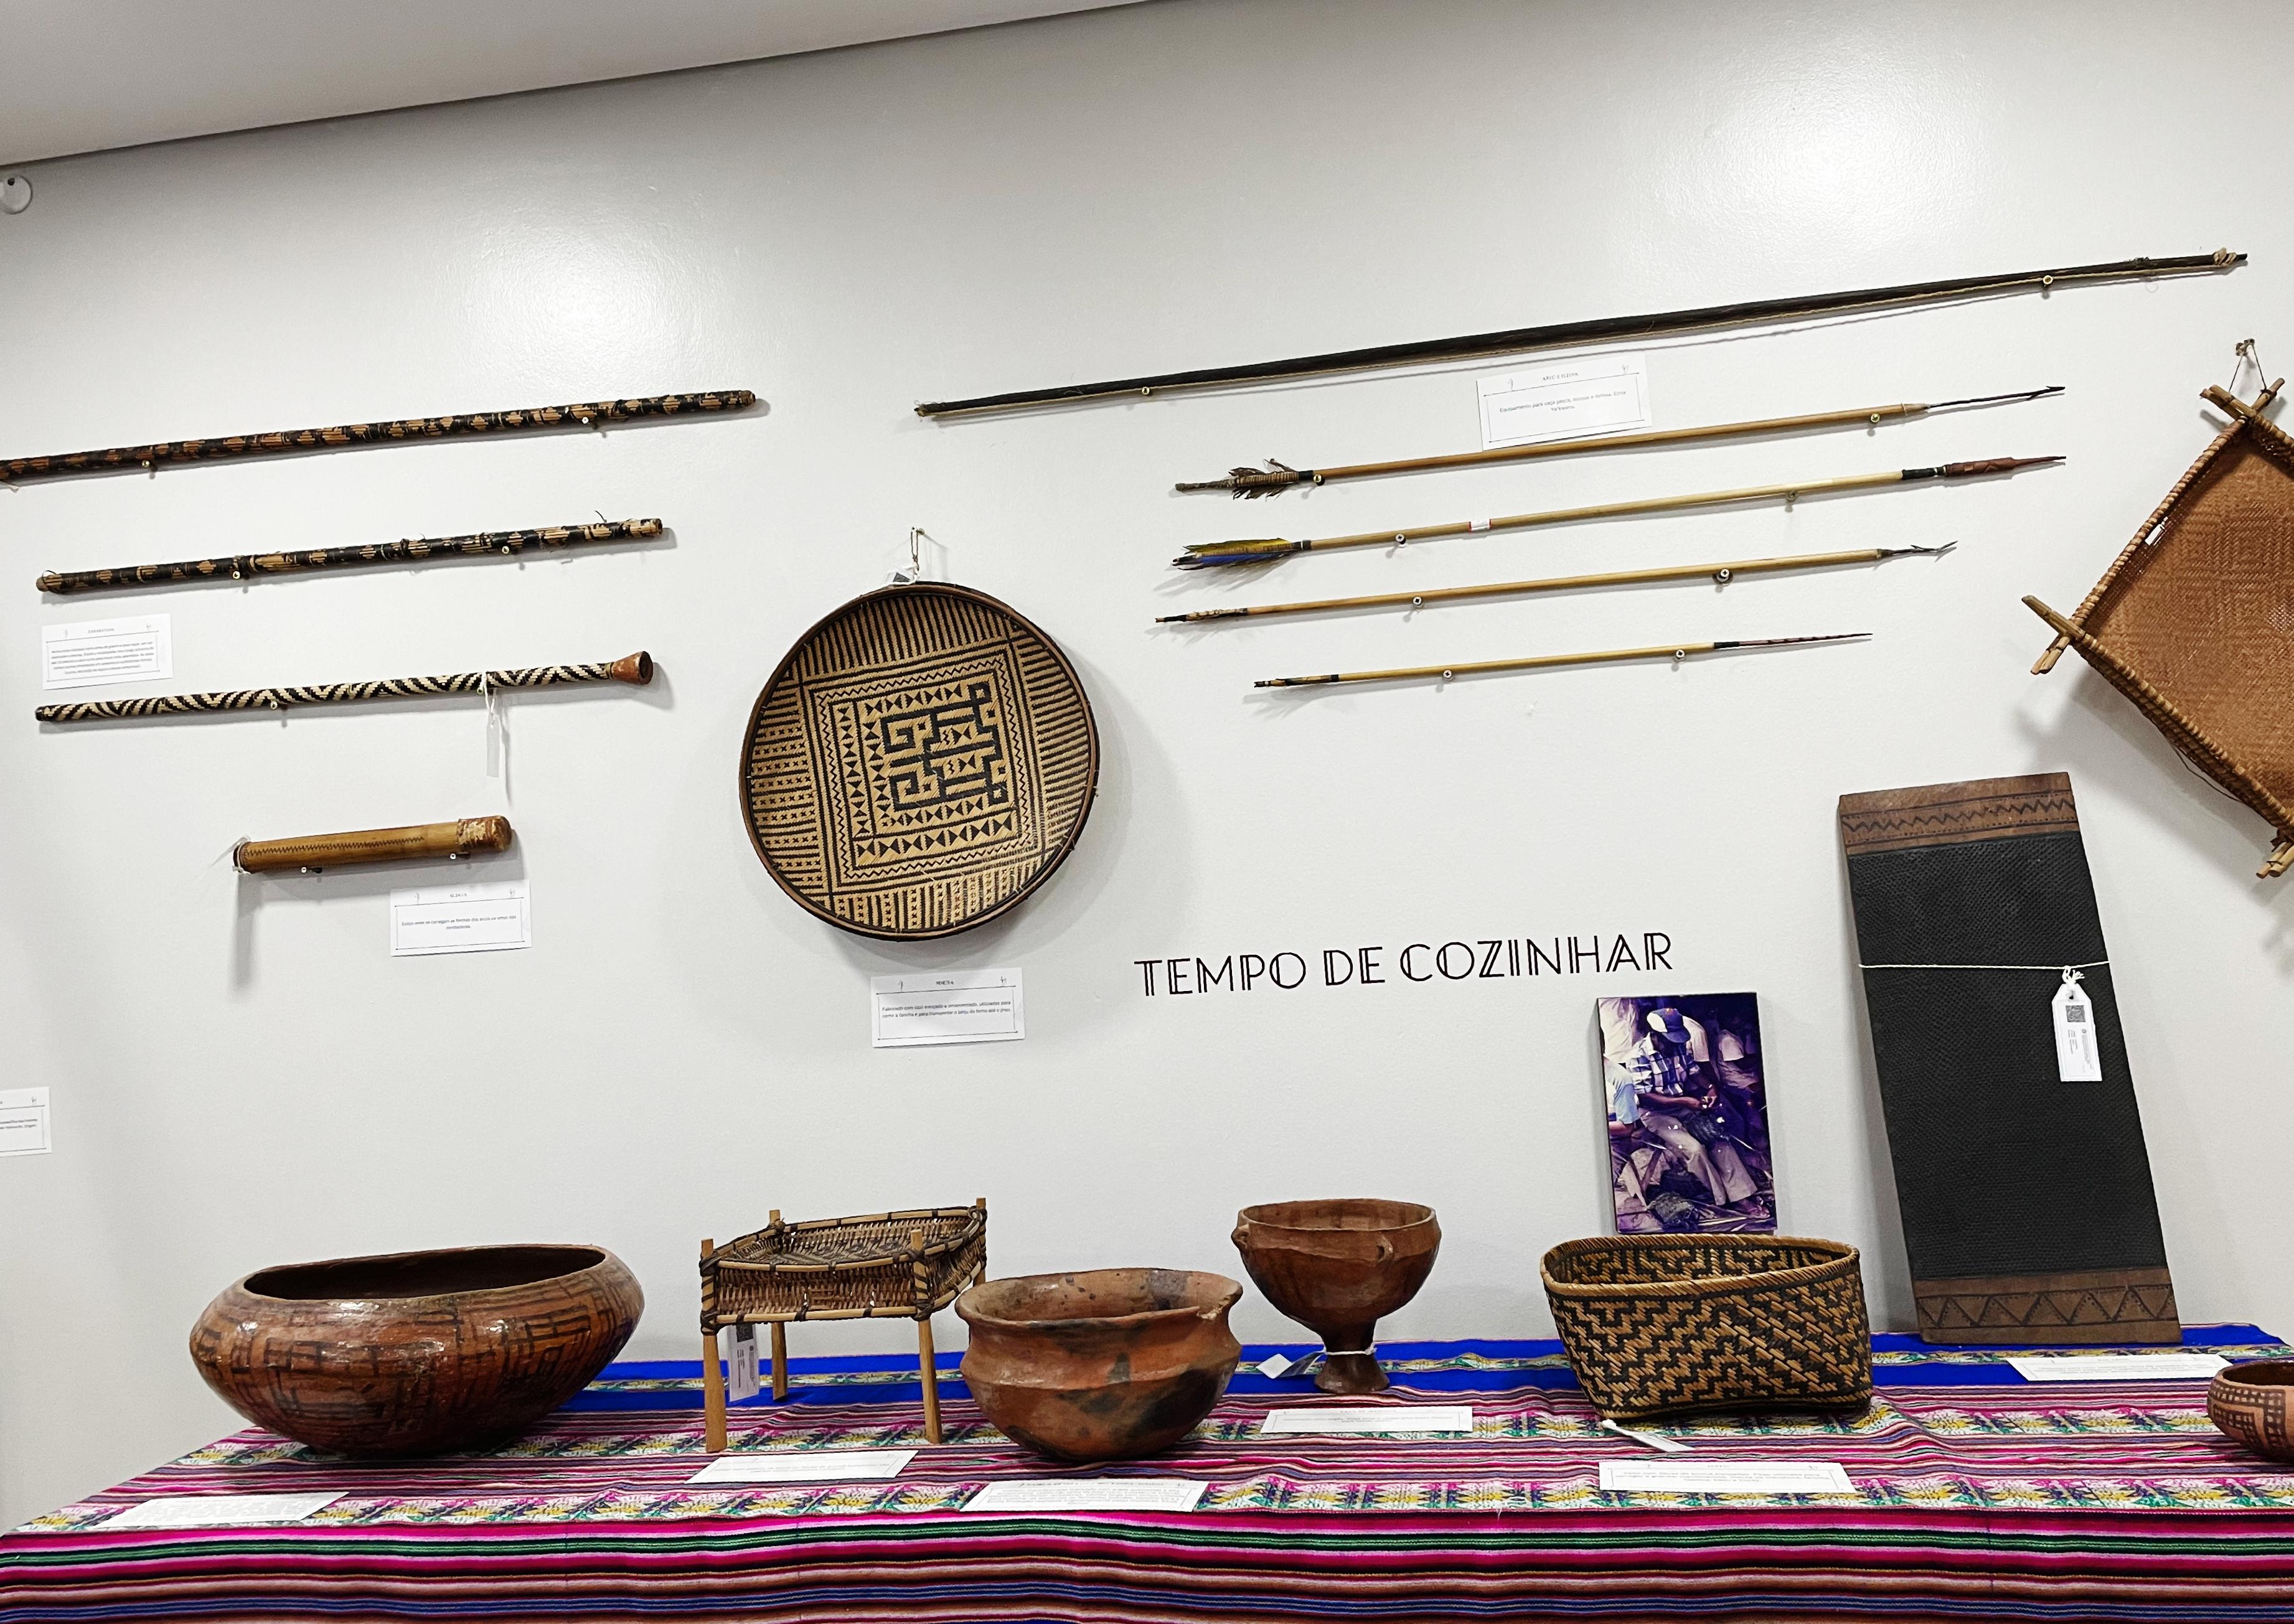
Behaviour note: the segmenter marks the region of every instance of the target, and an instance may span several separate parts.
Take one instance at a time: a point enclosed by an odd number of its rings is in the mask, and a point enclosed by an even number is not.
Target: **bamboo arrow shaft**
[[[1682,660],[1695,655],[1758,646],[1798,646],[1867,638],[1868,632],[1823,636],[1678,643],[1623,649],[1518,657],[1489,661],[1259,679],[1255,687],[1308,686],[1421,678],[1451,679],[1460,676],[1654,659]]]
[[[1394,607],[1415,608],[1429,604],[1576,589],[1703,579],[1723,583],[1737,576],[1875,563],[1912,553],[1938,553],[1945,548],[1861,548],[1816,554],[1707,563],[1457,587],[1208,610],[1159,618],[1158,623],[1192,623],[1332,611]]]

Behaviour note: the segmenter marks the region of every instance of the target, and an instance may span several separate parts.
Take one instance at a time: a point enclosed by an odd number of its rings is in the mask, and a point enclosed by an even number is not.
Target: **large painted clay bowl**
[[[2233,1365],[2212,1376],[2208,1396],[2208,1416],[2223,1433],[2256,1453],[2280,1461],[2294,1461],[2294,1360],[2258,1360]]]
[[[1315,1384],[1326,1393],[1361,1393],[1384,1391],[1389,1384],[1372,1352],[1376,1322],[1411,1302],[1427,1279],[1438,1254],[1441,1232],[1433,1208],[1417,1204],[1365,1198],[1271,1203],[1242,1209],[1232,1238],[1253,1281],[1277,1309],[1320,1336],[1327,1350]]]
[[[1241,1348],[1226,1324],[1228,1312],[1242,1294],[1240,1283],[1217,1274],[1154,1269],[1118,1269],[988,1280],[964,1292],[954,1305],[971,1330],[961,1369],[972,1396],[991,1422],[1014,1441],[1055,1459],[1081,1462],[1136,1458],[1165,1449],[1190,1433],[1217,1402],[1239,1361]]]
[[[584,1387],[626,1344],[643,1310],[643,1293],[626,1265],[601,1246],[529,1245],[462,1248],[344,1259],[264,1269],[229,1287],[208,1305],[191,1332],[190,1352],[209,1386],[248,1420],[321,1449],[356,1456],[414,1456],[471,1449],[517,1435]]]

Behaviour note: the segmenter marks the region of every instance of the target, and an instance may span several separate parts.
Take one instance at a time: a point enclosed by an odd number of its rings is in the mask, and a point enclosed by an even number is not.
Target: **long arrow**
[[[1269,458],[1266,469],[1236,467],[1223,479],[1180,483],[1174,488],[1183,493],[1224,491],[1242,499],[1267,496],[1297,484],[1317,485],[1357,478],[1443,470],[1612,450],[1621,450],[1855,425],[1874,426],[1947,410],[2031,401],[2064,392],[2061,385],[2034,390],[1934,402],[1903,402],[1787,417],[1658,431],[1587,437],[1483,451],[1314,468],[1297,468]]]
[[[1253,686],[1264,688],[1302,686],[1424,678],[1449,680],[1460,676],[1563,666],[1653,659],[1683,661],[1694,655],[1747,648],[1805,645],[1869,638],[1870,632],[1704,642],[1428,666],[1260,679]]]
[[[1159,618],[1157,624],[1196,623],[1299,613],[1395,607],[1416,609],[1426,605],[1554,591],[1702,579],[1724,585],[1737,576],[1875,563],[1908,556],[1940,556],[1956,547],[1956,541],[1940,545],[1861,549],[1675,566],[1260,605],[1214,608]]]
[[[1760,324],[1810,316],[1882,309],[2064,286],[2225,272],[2245,263],[2246,255],[2224,248],[2209,254],[2123,261],[1753,301],[1629,316],[1603,318],[1294,357],[1283,360],[1137,377],[918,404],[917,415],[932,418],[981,414],[1211,387],[1256,385],[1303,377],[1354,372],[1692,331]]]
[[[1296,540],[1273,538],[1193,544],[1172,563],[1180,569],[1200,569],[1268,562],[1295,554],[1374,546],[1401,546],[1417,540],[1595,519],[1773,499],[1790,501],[1803,496],[1869,489],[1934,480],[1953,480],[2008,474],[2021,468],[2062,462],[2061,455],[1965,461],[1814,481],[1693,493],[1407,529]]]

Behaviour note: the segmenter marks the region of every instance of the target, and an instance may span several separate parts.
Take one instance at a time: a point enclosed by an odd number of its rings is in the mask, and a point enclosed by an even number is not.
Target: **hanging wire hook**
[[[2245,368],[2252,367],[2258,386],[2268,378],[2259,360],[2257,341],[2250,337],[2239,342],[2234,347],[2233,370],[2226,389],[2227,393],[2236,395],[2239,378]]]
[[[922,580],[921,548],[923,541],[931,540],[927,533],[919,527],[911,526],[908,533],[909,565],[905,571],[896,570],[890,577],[891,583],[897,585],[915,584]]]

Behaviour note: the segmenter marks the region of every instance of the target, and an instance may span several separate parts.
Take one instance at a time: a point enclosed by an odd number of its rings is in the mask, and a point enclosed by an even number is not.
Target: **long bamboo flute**
[[[1804,496],[1878,488],[1909,483],[1989,476],[2065,460],[2060,456],[1966,461],[1827,479],[1678,495],[1413,528],[1296,540],[1274,538],[1193,544],[1172,563],[1180,569],[1198,569],[1266,562],[1301,553],[1376,546],[1399,546],[1425,540],[1589,520],[1775,499],[1789,502]]]
[[[596,423],[737,411],[755,404],[755,394],[744,389],[629,398],[427,418],[420,418],[148,443],[85,451],[0,460],[0,484],[138,468],[154,470],[169,464],[230,460],[340,448],[489,434],[593,426]]]
[[[1818,315],[1905,307],[1922,304],[2076,285],[2225,272],[2245,263],[2246,255],[2224,248],[2207,254],[2122,261],[1759,300],[1644,314],[1562,322],[1434,340],[1408,342],[1230,366],[1128,378],[918,404],[916,413],[927,418],[979,415],[1185,390],[1250,386],[1299,378],[1372,370],[1682,332],[1755,325]]]
[[[232,851],[234,865],[243,872],[262,873],[292,869],[317,872],[331,867],[438,858],[458,860],[476,853],[504,851],[513,843],[514,832],[508,819],[498,815],[455,821],[266,840],[240,840]]]
[[[1451,469],[1613,450],[1623,450],[1857,425],[1873,426],[1942,411],[2034,400],[2064,392],[2062,385],[2035,390],[1934,402],[1908,402],[1666,430],[1592,436],[1475,451],[1314,468],[1297,468],[1269,458],[1266,469],[1236,467],[1223,479],[1179,483],[1174,489],[1182,493],[1224,491],[1242,499],[1267,496],[1297,484],[1316,485],[1358,478]]]
[[[1433,604],[1555,591],[1704,579],[1724,585],[1737,576],[1876,563],[1908,556],[1941,556],[1957,544],[1951,541],[1941,545],[1859,549],[1655,568],[1258,605],[1214,608],[1157,618],[1157,624],[1197,623],[1300,613],[1396,607],[1413,609]]]
[[[295,573],[398,564],[434,564],[461,557],[516,556],[531,550],[558,550],[574,546],[659,536],[664,527],[659,518],[644,518],[400,540],[377,544],[251,555],[220,556],[194,560],[42,574],[36,583],[37,589],[53,596],[132,589],[144,586],[221,581],[256,581]]]
[[[1869,638],[1872,633],[1858,633],[1700,642],[1457,663],[1259,679],[1253,686],[1264,688],[1309,686],[1422,678],[1446,680],[1466,675],[1651,659],[1685,660],[1695,655],[1746,648],[1805,645]]]
[[[211,692],[39,706],[34,714],[40,722],[60,724],[261,710],[279,711],[302,706],[429,698],[492,691],[613,682],[641,686],[649,684],[655,670],[650,654],[641,651],[612,662],[506,670],[315,686]]]

